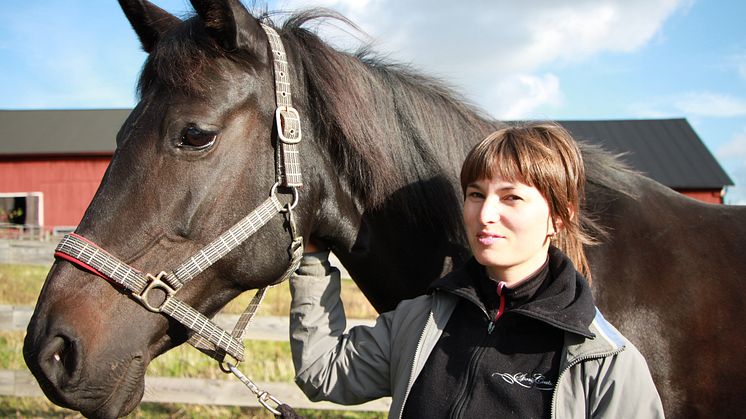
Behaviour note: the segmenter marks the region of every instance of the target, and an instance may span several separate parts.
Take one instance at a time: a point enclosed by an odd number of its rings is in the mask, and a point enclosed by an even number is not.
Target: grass
[[[242,364],[242,372],[259,382],[291,382],[294,374],[288,342],[245,341],[246,351],[253,361]],[[213,360],[203,355],[188,345],[182,345],[155,359],[148,368],[148,374],[153,376],[218,379],[236,379],[231,375],[225,374],[220,371]],[[204,418],[208,417],[231,418],[274,418],[266,410],[257,408],[178,404],[150,403],[143,403],[127,418]],[[28,398],[0,397],[0,418],[82,418],[77,412],[61,408],[42,398]],[[25,368],[21,353],[24,332],[0,332],[0,369],[16,370]],[[360,419],[378,419],[386,417],[385,412],[356,412],[298,409],[298,413],[308,418],[330,419],[335,418]]]
[[[16,332],[0,331],[0,369],[13,370],[18,370],[27,369],[23,359],[22,352],[24,333],[19,331]]]
[[[211,418],[274,419],[273,415],[261,408],[236,407],[158,403],[141,403],[126,419],[194,419]],[[67,409],[61,408],[42,398],[17,398],[0,396],[0,418],[38,418],[80,419],[84,417],[76,412]],[[296,409],[297,413],[309,419],[382,419],[387,416],[384,412],[357,412],[326,410]]]
[[[288,342],[245,341],[247,355],[253,361],[242,364],[244,373],[259,382],[292,382],[294,372]],[[188,345],[182,345],[157,358],[149,365],[147,373],[152,376],[217,379],[235,379],[217,369],[215,362]],[[255,408],[178,404],[142,403],[128,418],[242,418],[253,418],[268,419],[274,417],[263,409]],[[31,306],[35,304],[49,268],[41,266],[0,264],[0,304],[23,306]],[[54,405],[44,398],[20,398],[0,396],[0,418],[83,418],[78,413]],[[24,332],[0,331],[0,369],[19,370],[26,368],[21,354]],[[342,298],[348,318],[374,318],[378,315],[352,281],[342,281]],[[257,316],[288,316],[290,297],[287,281],[269,290]],[[378,419],[386,417],[385,412],[354,412],[298,409],[298,413],[308,418],[329,419],[335,418],[354,419]],[[223,312],[239,314],[253,296],[253,292],[247,292],[228,304]]]
[[[273,382],[292,382],[294,375],[294,371],[288,342],[253,341],[247,340],[244,343],[247,356],[252,361],[243,363],[241,367],[242,371],[256,381]],[[188,345],[182,345],[164,354],[152,361],[147,370],[147,374],[152,376],[194,378],[221,379],[233,379],[232,375],[225,374],[220,371],[215,361]],[[26,368],[22,355],[24,332],[18,331],[0,331],[0,369],[13,370],[21,370]]]
[[[0,304],[30,306],[35,304],[50,267],[33,265],[20,265],[0,264]]]
[[[45,266],[0,264],[0,304],[33,306],[36,302],[49,269]],[[376,317],[377,313],[357,287],[352,280],[343,280],[342,284],[341,297],[344,303],[347,316],[353,318],[371,319]],[[259,316],[288,316],[290,303],[290,294],[288,282],[283,282],[269,290],[257,314]],[[244,293],[226,305],[223,312],[233,314],[240,314],[254,295],[253,290]]]
[[[241,363],[241,370],[254,381],[275,382],[292,382],[294,375],[294,371],[288,342],[253,341],[244,341],[247,358],[250,362]],[[147,373],[152,376],[220,379],[234,379],[233,376],[221,372],[215,361],[188,345],[182,345],[157,358],[149,365]]]

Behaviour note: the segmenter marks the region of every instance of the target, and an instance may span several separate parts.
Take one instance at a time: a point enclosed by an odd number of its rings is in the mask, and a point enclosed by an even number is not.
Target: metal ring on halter
[[[293,199],[290,205],[285,208],[281,209],[280,212],[283,213],[293,210],[297,206],[299,199],[299,193],[296,187],[286,187],[292,190]],[[277,194],[277,189],[279,186],[279,182],[276,182],[272,187],[270,192],[270,196],[273,196]]]
[[[227,374],[235,374],[231,367],[236,368],[242,362],[238,360],[232,355],[227,353],[223,355],[223,361],[218,361],[218,365],[220,368],[220,370]],[[229,357],[233,358],[233,362],[227,358]]]

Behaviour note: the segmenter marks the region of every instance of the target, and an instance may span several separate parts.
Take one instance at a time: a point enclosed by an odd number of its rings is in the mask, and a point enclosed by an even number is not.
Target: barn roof
[[[609,151],[616,153],[626,153],[622,158],[635,169],[669,187],[679,189],[717,189],[734,184],[685,119],[656,119],[652,120],[610,120],[560,121],[577,139],[599,144]],[[110,154],[114,151],[116,134],[131,111],[130,109],[94,109],[90,110],[0,110],[0,155],[75,155]]]
[[[686,119],[656,119],[652,120],[606,120],[584,121],[557,121],[562,125],[578,140],[602,145],[604,149],[614,153],[625,153],[621,158],[633,168],[664,185],[676,189],[719,189],[727,185],[733,185],[732,181],[693,129]]]
[[[72,155],[111,154],[116,147],[115,142],[117,132],[131,111],[130,109],[97,109],[93,110],[0,110],[0,155]]]

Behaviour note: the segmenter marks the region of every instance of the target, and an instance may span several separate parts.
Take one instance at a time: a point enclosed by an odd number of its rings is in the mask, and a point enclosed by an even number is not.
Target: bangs
[[[538,189],[544,192],[540,186],[551,182],[548,178],[556,178],[550,173],[556,171],[551,169],[554,164],[551,149],[539,141],[532,141],[515,134],[515,128],[508,128],[494,133],[473,149],[466,159],[462,168],[461,177],[462,190],[465,191],[467,186],[476,181],[484,179],[500,179],[511,182],[520,182]]]
[[[220,73],[210,69],[219,65],[219,59],[227,57],[222,50],[205,31],[199,20],[195,17],[186,21],[181,25],[175,28],[161,39],[155,49],[148,57],[143,68],[138,85],[138,96],[142,97],[147,90],[156,83],[161,83],[165,88],[179,90],[194,96],[201,96],[210,90],[211,81],[210,76]]]

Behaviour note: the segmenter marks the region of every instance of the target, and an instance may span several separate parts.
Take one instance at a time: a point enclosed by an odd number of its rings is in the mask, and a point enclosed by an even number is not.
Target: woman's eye
[[[184,146],[196,149],[203,149],[212,145],[215,141],[218,135],[216,132],[204,131],[194,126],[188,126],[182,134],[179,145],[180,147]]]
[[[523,199],[519,196],[515,195],[509,195],[505,197],[506,200],[511,201],[518,201]]]
[[[468,197],[476,199],[481,199],[485,196],[482,193],[473,191],[468,193]]]

